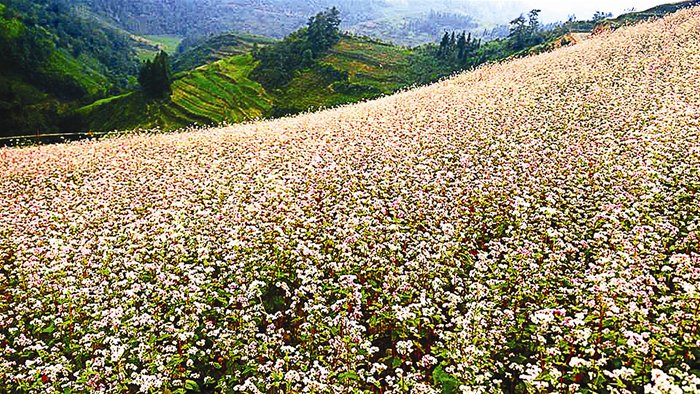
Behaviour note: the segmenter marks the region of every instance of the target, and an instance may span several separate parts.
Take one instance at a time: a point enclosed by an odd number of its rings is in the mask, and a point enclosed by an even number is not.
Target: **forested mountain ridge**
[[[71,122],[65,115],[75,106],[119,91],[129,86],[129,81],[138,69],[138,62],[126,36],[117,31],[106,28],[78,15],[68,1],[44,0],[7,0],[0,4],[0,52],[3,56],[0,66],[0,135],[15,135],[25,133],[57,131],[62,128],[62,124]]]
[[[525,6],[515,1],[484,2],[471,0],[456,0],[448,3],[439,1],[409,2],[405,3],[383,0],[323,0],[301,1],[271,0],[145,0],[141,1],[109,0],[80,0],[80,4],[95,13],[110,20],[128,30],[141,35],[154,34],[170,34],[186,36],[234,31],[281,38],[303,26],[309,17],[327,8],[337,7],[343,16],[343,29],[359,34],[367,35],[401,44],[420,44],[434,41],[444,30],[459,30],[482,31],[507,22],[507,16],[515,15],[526,10]]]

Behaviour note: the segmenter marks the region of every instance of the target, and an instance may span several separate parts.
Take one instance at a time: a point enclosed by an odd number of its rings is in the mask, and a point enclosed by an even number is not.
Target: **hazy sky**
[[[619,14],[625,10],[633,7],[637,10],[644,10],[660,4],[671,2],[674,0],[657,0],[653,1],[645,0],[600,0],[578,1],[527,0],[522,0],[531,8],[537,8],[542,9],[541,19],[546,21],[564,19],[570,14],[574,12],[578,19],[588,19],[597,10]]]

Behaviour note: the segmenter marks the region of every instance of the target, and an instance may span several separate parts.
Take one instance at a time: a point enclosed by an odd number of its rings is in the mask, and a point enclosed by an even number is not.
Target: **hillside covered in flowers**
[[[482,68],[431,86],[370,102],[297,117],[220,129],[0,150],[0,392],[88,393],[181,393],[192,392],[333,393],[640,392],[699,392],[700,384],[700,8],[598,37],[551,53]]]

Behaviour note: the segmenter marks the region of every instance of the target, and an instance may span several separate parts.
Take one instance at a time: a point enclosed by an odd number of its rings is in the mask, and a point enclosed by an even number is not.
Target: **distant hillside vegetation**
[[[204,38],[194,39],[185,39],[179,46],[173,60],[173,69],[176,71],[183,71],[188,70],[232,56],[250,53],[258,46],[266,46],[276,41],[271,38],[241,33],[230,32],[219,35],[209,36]]]
[[[90,11],[105,18],[127,30],[139,35],[166,34],[184,37],[231,31],[244,32],[278,38],[282,38],[303,26],[311,16],[329,7],[337,7],[344,17],[342,29],[405,45],[416,45],[434,41],[446,30],[466,30],[479,33],[496,25],[507,23],[509,17],[527,9],[526,5],[517,1],[484,2],[477,0],[444,1],[436,0],[402,2],[369,0],[320,0],[306,1],[272,0],[258,1],[242,0],[78,0]]]
[[[79,16],[66,1],[46,0],[10,0],[0,4],[0,89],[0,136],[53,131],[71,127],[66,114],[80,103],[86,103],[109,94],[114,94],[129,85],[129,76],[134,74],[137,69],[137,60],[126,36],[105,28]]]
[[[0,4],[0,49],[4,55],[0,67],[0,136],[70,131],[106,131],[156,127],[171,130],[195,124],[207,125],[238,122],[263,117],[276,117],[355,102],[393,93],[404,88],[435,82],[441,78],[491,62],[538,53],[577,43],[597,25],[598,31],[659,16],[696,4],[698,0],[660,6],[607,20],[571,21],[555,26],[544,26],[539,22],[537,9],[510,21],[505,38],[483,41],[465,29],[443,33],[441,40],[411,48],[392,45],[372,38],[340,33],[341,26],[356,25],[378,12],[377,2],[346,0],[340,3],[366,7],[364,15],[354,11],[347,15],[336,9],[331,40],[318,39],[324,29],[311,28],[310,23],[281,40],[240,33],[201,36],[207,29],[195,30],[198,36],[183,37],[178,29],[203,23],[216,23],[243,3],[219,2],[217,7],[201,9],[198,20],[189,19],[189,6],[173,7],[164,18],[176,17],[168,29],[152,29],[146,18],[169,3],[161,0],[151,0],[141,3],[110,0],[83,0],[75,2],[64,0],[10,0]],[[147,97],[137,88],[138,62],[150,59],[161,50],[170,53],[174,69],[177,73],[170,98],[156,100]],[[429,26],[417,19],[411,19],[400,29],[409,39],[418,30],[449,25],[465,18],[453,13],[429,12],[428,16],[434,23]],[[272,0],[265,12],[275,9],[291,10],[291,6]],[[316,2],[300,7],[303,14],[325,2]],[[225,3],[232,8],[225,12],[217,8]],[[397,15],[408,12],[403,6],[397,6]],[[119,19],[121,14],[132,15],[135,19]],[[258,6],[248,4],[250,10],[260,11]],[[125,30],[124,25],[134,29],[135,33]]]
[[[247,78],[257,64],[251,54],[237,55],[203,66],[191,71],[179,73],[172,87],[173,93],[169,99],[149,103],[144,94],[139,91],[103,100],[82,108],[77,112],[84,120],[83,126],[87,129],[101,131],[157,127],[168,130],[187,126],[193,123],[206,124],[233,123],[256,118],[299,112],[311,109],[353,102],[392,92],[408,83],[397,75],[406,73],[409,65],[410,51],[387,45],[373,43],[354,38],[343,38],[330,53],[321,59],[313,66],[299,71],[287,86],[267,92],[261,85]]]
[[[273,115],[283,115],[359,101],[393,93],[401,89],[420,82],[421,76],[432,82],[451,72],[427,53],[362,38],[345,36],[330,49],[329,53],[322,57],[312,66],[296,72],[293,78],[286,86],[270,91],[275,99],[275,111]]]
[[[352,36],[344,36],[328,52],[308,66],[294,72],[290,81],[280,87],[266,89],[252,78],[250,74],[258,64],[251,54],[237,55],[202,66],[190,71],[178,73],[172,87],[173,92],[170,99],[149,102],[143,92],[138,91],[98,101],[77,111],[76,116],[82,119],[82,129],[100,131],[126,130],[157,127],[164,130],[172,130],[193,124],[208,125],[223,123],[234,123],[262,117],[275,117],[360,101],[392,93],[416,83],[420,76],[433,80],[450,73],[449,69],[444,67],[430,54]]]
[[[172,86],[172,95],[167,99],[153,101],[148,98],[143,91],[137,91],[95,102],[78,110],[76,114],[82,119],[82,127],[87,130],[105,131],[124,130],[139,128],[157,128],[168,130],[186,127],[193,124],[218,124],[224,122],[234,123],[264,117],[270,110],[272,101],[261,85],[247,78],[256,63],[250,54],[231,57],[194,70],[178,74]]]
[[[75,114],[84,130],[103,131],[155,128],[171,130],[195,124],[210,125],[239,122],[257,118],[272,118],[360,101],[394,93],[404,88],[434,82],[445,76],[489,62],[544,52],[580,42],[595,25],[612,21],[571,21],[547,30],[539,21],[537,9],[510,22],[508,37],[483,43],[465,32],[445,33],[439,43],[410,48],[397,46],[369,38],[336,33],[329,43],[321,39],[322,49],[314,41],[311,24],[291,34],[281,41],[234,33],[183,42],[174,59],[175,70],[195,69],[178,75],[168,99],[151,101],[140,91],[102,100],[82,108]],[[687,2],[633,14],[644,15],[660,15],[687,6]],[[636,20],[630,13],[617,19]]]

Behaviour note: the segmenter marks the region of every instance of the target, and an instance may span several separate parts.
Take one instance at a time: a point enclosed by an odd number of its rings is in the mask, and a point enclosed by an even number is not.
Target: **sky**
[[[494,5],[494,10],[513,9],[499,20],[517,16],[518,11],[526,13],[532,9],[541,9],[540,21],[547,22],[565,21],[572,13],[580,20],[590,19],[596,11],[611,12],[616,16],[632,8],[638,11],[645,10],[657,5],[680,0],[590,0],[578,1],[556,0],[382,0],[386,3],[404,7],[418,5],[431,8],[435,7],[441,10],[449,10],[451,6],[467,5],[471,3],[481,3],[479,8],[489,8],[489,4]],[[499,7],[495,7],[495,3],[499,3]]]
[[[604,0],[572,1],[539,0],[524,0],[530,9],[537,8],[542,10],[541,19],[545,21],[564,20],[572,13],[576,15],[578,19],[589,19],[595,11],[611,12],[616,15],[621,13],[630,8],[634,8],[637,10],[644,10],[663,3],[673,2],[673,0]]]

